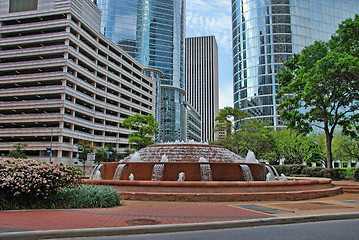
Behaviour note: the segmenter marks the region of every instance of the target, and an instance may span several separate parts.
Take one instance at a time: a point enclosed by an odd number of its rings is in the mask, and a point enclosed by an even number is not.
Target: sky
[[[220,109],[229,106],[233,107],[233,86],[232,49],[232,45],[231,41],[232,37],[232,31],[231,27],[232,23],[231,18],[231,0],[186,0],[187,7],[186,20],[186,37],[211,36],[215,36],[217,42],[218,48],[219,76],[219,105]]]

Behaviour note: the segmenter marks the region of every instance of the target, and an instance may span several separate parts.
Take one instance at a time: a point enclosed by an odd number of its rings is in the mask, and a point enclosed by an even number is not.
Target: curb
[[[316,221],[344,220],[347,219],[355,219],[359,218],[359,212],[352,212],[348,213],[323,214],[319,215],[307,215],[284,217],[275,217],[259,219],[223,221],[200,223],[172,224],[137,226],[123,227],[101,228],[91,228],[75,229],[55,230],[33,231],[0,233],[0,239],[38,239],[61,238],[86,237],[105,236],[128,235],[158,233],[180,232],[187,231],[212,230],[218,229],[247,227],[258,226],[301,223]]]

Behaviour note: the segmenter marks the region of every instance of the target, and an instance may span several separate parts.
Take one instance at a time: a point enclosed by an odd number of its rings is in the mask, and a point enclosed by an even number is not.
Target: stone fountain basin
[[[241,181],[213,181],[209,182],[187,181],[182,182],[176,181],[145,181],[137,180],[133,181],[125,180],[84,180],[86,184],[107,185],[112,187],[126,200],[145,200],[170,201],[234,201],[293,200],[300,200],[317,198],[336,195],[341,193],[341,187],[336,187],[331,184],[332,180],[327,178],[288,178],[290,181],[276,181],[272,182],[260,181],[253,181],[249,182]]]
[[[209,164],[211,169],[212,181],[246,181],[240,165],[246,165],[250,168],[254,181],[261,181],[265,180],[267,171],[264,164],[256,163],[234,163],[202,162],[123,162],[127,165],[123,169],[121,174],[119,180],[128,180],[131,173],[134,175],[134,179],[142,181],[151,180],[153,173],[153,169],[156,164],[164,164],[162,181],[177,181],[179,173],[184,172],[185,174],[185,181],[201,182],[201,164]],[[117,166],[121,163],[115,162],[111,162],[109,163],[104,163],[100,170],[101,172],[101,178],[104,180],[112,180],[114,176]]]

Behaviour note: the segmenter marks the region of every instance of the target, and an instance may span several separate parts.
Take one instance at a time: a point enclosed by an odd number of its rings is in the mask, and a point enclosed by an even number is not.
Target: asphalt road
[[[197,240],[236,240],[240,239],[249,240],[257,240],[261,239],[270,240],[289,240],[287,239],[304,240],[310,239],[319,240],[359,240],[359,219],[354,219],[350,220],[341,220],[318,222],[312,222],[296,224],[253,227],[228,229],[184,232],[161,234],[146,234],[142,235],[120,236],[105,237],[71,238],[78,240],[88,239],[99,240],[111,240],[115,239],[128,240]]]

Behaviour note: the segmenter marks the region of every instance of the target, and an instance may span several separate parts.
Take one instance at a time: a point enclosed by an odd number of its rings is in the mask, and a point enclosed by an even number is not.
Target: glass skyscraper
[[[305,46],[313,44],[315,40],[328,41],[337,29],[340,22],[359,13],[359,0],[232,0],[233,55],[234,91],[234,107],[250,113],[252,117],[270,121],[275,128],[285,125],[278,118],[279,114],[276,107],[280,102],[274,98],[278,90],[278,81],[275,76],[281,69],[283,63],[290,59],[293,53],[299,53]]]
[[[185,109],[183,103],[185,95],[184,86],[184,49],[185,27],[185,0],[99,0],[95,1],[102,12],[102,18],[101,25],[103,34],[117,44],[138,60],[143,66],[161,70],[163,74],[157,85],[156,119],[159,123],[159,133],[156,138],[157,141],[167,141],[184,140],[185,135],[184,130],[184,113]]]

